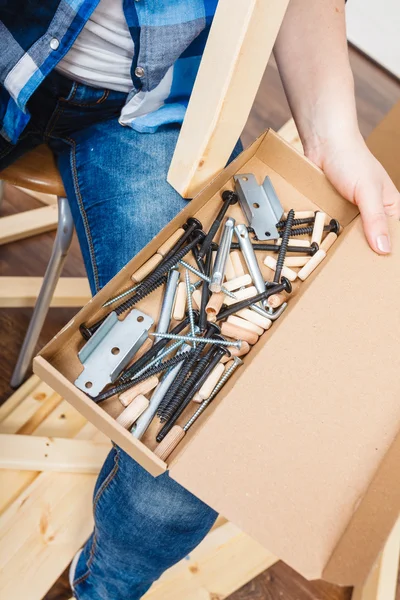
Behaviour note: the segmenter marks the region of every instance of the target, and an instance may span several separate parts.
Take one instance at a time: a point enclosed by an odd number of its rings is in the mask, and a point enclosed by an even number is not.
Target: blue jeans
[[[98,89],[74,83],[54,72],[43,83],[28,103],[32,119],[17,145],[13,146],[0,137],[0,170],[37,145],[45,141],[55,153],[74,219],[92,291],[96,292],[103,286],[187,204],[165,180],[179,132],[178,126],[165,126],[154,134],[141,134],[118,123],[118,116],[127,96],[122,93]],[[175,482],[166,474],[153,478],[118,447],[114,447],[101,470],[94,493],[94,531],[84,548],[76,567],[74,589],[78,600],[138,600],[165,570],[184,557],[202,540],[214,523],[217,513]],[[239,143],[234,154],[241,150]]]

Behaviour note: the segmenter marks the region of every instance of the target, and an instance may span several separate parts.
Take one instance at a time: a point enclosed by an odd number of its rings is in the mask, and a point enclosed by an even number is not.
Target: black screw
[[[168,407],[167,422],[159,432],[156,438],[157,442],[161,442],[173,426],[189,404],[196,393],[202,386],[212,371],[224,355],[230,356],[230,352],[226,347],[218,346],[213,346],[199,362],[188,379],[186,380],[179,393],[174,400],[174,404]]]
[[[200,308],[199,327],[201,332],[205,331],[207,324],[207,318],[206,307],[210,297],[209,284],[208,282],[204,281],[202,287],[201,303]],[[212,254],[214,250],[218,248],[218,246],[216,243],[212,242],[206,253],[205,268],[205,273],[209,278],[211,274],[212,260]]]
[[[290,294],[292,290],[292,286],[290,282],[286,277],[282,277],[280,283],[268,288],[266,291],[244,300],[238,302],[221,311],[218,314],[216,318],[218,322],[219,321],[224,319],[242,309],[262,301],[277,293],[284,291]]]
[[[323,231],[326,232],[333,232],[337,235],[340,231],[340,223],[335,219],[331,219],[330,223],[324,226]],[[313,227],[306,227],[302,228],[295,228],[291,230],[290,234],[291,236],[310,235],[313,233]]]
[[[264,243],[252,243],[253,251],[259,251],[264,252],[271,251],[275,253],[278,253],[281,247],[281,246],[277,244]],[[313,249],[313,245],[310,246],[312,247],[294,246],[289,245],[286,252],[300,253],[308,255],[313,256],[317,250]],[[231,246],[231,250],[240,250],[240,244],[236,242],[232,242]]]
[[[313,224],[315,221],[315,215],[312,217],[294,219],[291,227],[305,224]],[[278,222],[276,226],[279,230],[284,228],[286,224],[286,220],[281,220],[283,221]]]
[[[282,240],[280,249],[278,255],[274,278],[273,281],[278,284],[280,280],[285,258],[287,253],[287,249],[289,244],[289,240],[291,233],[295,213],[293,209],[291,209],[288,214],[284,229],[282,235]]]
[[[230,190],[225,190],[222,194],[223,205],[218,214],[216,218],[212,224],[203,242],[199,252],[199,257],[204,258],[209,247],[229,207],[234,204],[238,203],[238,197],[236,193]]]

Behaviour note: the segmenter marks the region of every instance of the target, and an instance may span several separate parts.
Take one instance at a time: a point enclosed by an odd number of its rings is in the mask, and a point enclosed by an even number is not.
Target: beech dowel
[[[186,304],[187,300],[187,295],[186,286],[185,282],[179,282],[176,296],[175,305],[173,311],[173,319],[177,321],[182,321],[185,317]]]
[[[281,275],[285,277],[290,281],[294,281],[296,280],[298,276],[296,272],[289,268],[284,266],[282,269]],[[266,266],[275,272],[277,263],[276,259],[271,256],[267,256],[264,261],[265,266]]]
[[[326,253],[324,250],[320,249],[310,260],[306,266],[299,271],[298,276],[304,282],[326,257]]]
[[[159,254],[155,254],[145,263],[136,272],[132,274],[131,279],[136,283],[140,282],[155,269],[156,266],[162,261],[163,257]]]
[[[209,376],[206,380],[196,396],[198,396],[200,402],[209,397],[214,389],[225,370],[224,364],[218,363]]]
[[[143,395],[138,395],[124,410],[119,416],[116,420],[120,425],[127,429],[131,427],[132,425],[139,417],[149,406],[149,400]]]
[[[234,339],[239,340],[245,341],[252,345],[256,344],[259,338],[259,337],[256,333],[235,325],[226,321],[222,324],[221,329],[222,336],[226,336]]]
[[[255,333],[259,336],[264,333],[264,329],[257,325],[238,316],[232,315],[228,317],[227,322],[247,330]]]
[[[201,305],[201,300],[202,294],[200,290],[196,289],[192,294],[192,300],[193,302],[197,307],[199,310]]]
[[[317,211],[315,216],[315,220],[312,234],[311,243],[316,243],[320,245],[322,237],[324,230],[326,214],[321,211]]]
[[[271,295],[268,299],[268,305],[272,308],[277,308],[281,306],[287,299],[287,295],[283,292],[280,293]]]
[[[326,237],[321,243],[320,245],[320,249],[324,250],[326,253],[336,241],[338,237],[334,232],[330,232]]]
[[[240,349],[233,347],[229,346],[228,348],[231,354],[231,356],[235,356],[240,357],[246,355],[250,350],[250,346],[247,341],[242,341],[241,347]],[[224,364],[231,360],[231,358],[227,356],[223,356],[220,363]]]
[[[311,211],[295,211],[295,219],[312,218],[314,218],[315,214],[315,211],[309,210]],[[284,214],[284,218],[287,219],[288,214],[286,211]]]
[[[246,274],[239,251],[234,251],[230,253],[230,256],[235,273],[235,277],[239,277],[244,275]]]
[[[161,255],[163,257],[169,252],[174,245],[184,233],[184,229],[180,228],[165,242],[160,247],[157,251],[157,254]]]
[[[205,309],[207,314],[210,318],[215,317],[219,312],[224,302],[224,294],[221,292],[217,293],[213,293],[210,298]]]
[[[258,292],[255,286],[249,286],[249,287],[236,291],[235,292],[236,299],[231,298],[225,295],[224,302],[227,306],[234,304],[240,300],[244,300],[253,297],[251,296],[256,296]]]
[[[183,438],[185,436],[185,432],[181,426],[174,425],[167,435],[162,441],[155,449],[154,454],[159,458],[164,461],[169,457],[172,452]]]
[[[266,317],[263,316],[247,308],[237,311],[236,315],[260,327],[264,330],[268,330],[272,325],[272,321]]]
[[[309,260],[310,256],[298,256],[290,257],[286,256],[284,263],[284,266],[291,268],[294,267],[302,267],[306,265]]]
[[[225,276],[226,280],[233,280],[236,276],[235,270],[230,255],[228,255],[228,257],[225,269]]]
[[[239,277],[235,277],[234,279],[229,280],[224,283],[224,287],[229,291],[234,291],[246,286],[247,285],[251,284],[252,282],[251,276],[248,274],[246,274]]]
[[[135,385],[131,388],[122,393],[119,397],[119,399],[123,406],[127,407],[138,395],[144,395],[155,388],[158,385],[159,381],[158,377],[155,375],[148,379],[139,383]]]

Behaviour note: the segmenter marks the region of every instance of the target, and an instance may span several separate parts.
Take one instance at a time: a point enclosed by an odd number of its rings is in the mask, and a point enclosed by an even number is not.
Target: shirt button
[[[138,66],[138,67],[135,68],[135,75],[139,78],[140,78],[144,77],[145,73],[145,71],[143,67]]]
[[[56,38],[52,38],[50,42],[50,48],[53,50],[57,50],[60,44],[59,40]]]

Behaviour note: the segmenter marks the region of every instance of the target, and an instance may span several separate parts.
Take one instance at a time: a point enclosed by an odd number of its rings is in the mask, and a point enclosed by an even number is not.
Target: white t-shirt
[[[134,44],[127,25],[122,5],[122,0],[100,0],[99,4],[87,22],[71,48],[62,60],[56,65],[56,70],[67,77],[81,83],[94,87],[114,90],[128,93],[132,88],[132,81],[130,73],[134,50]]]

